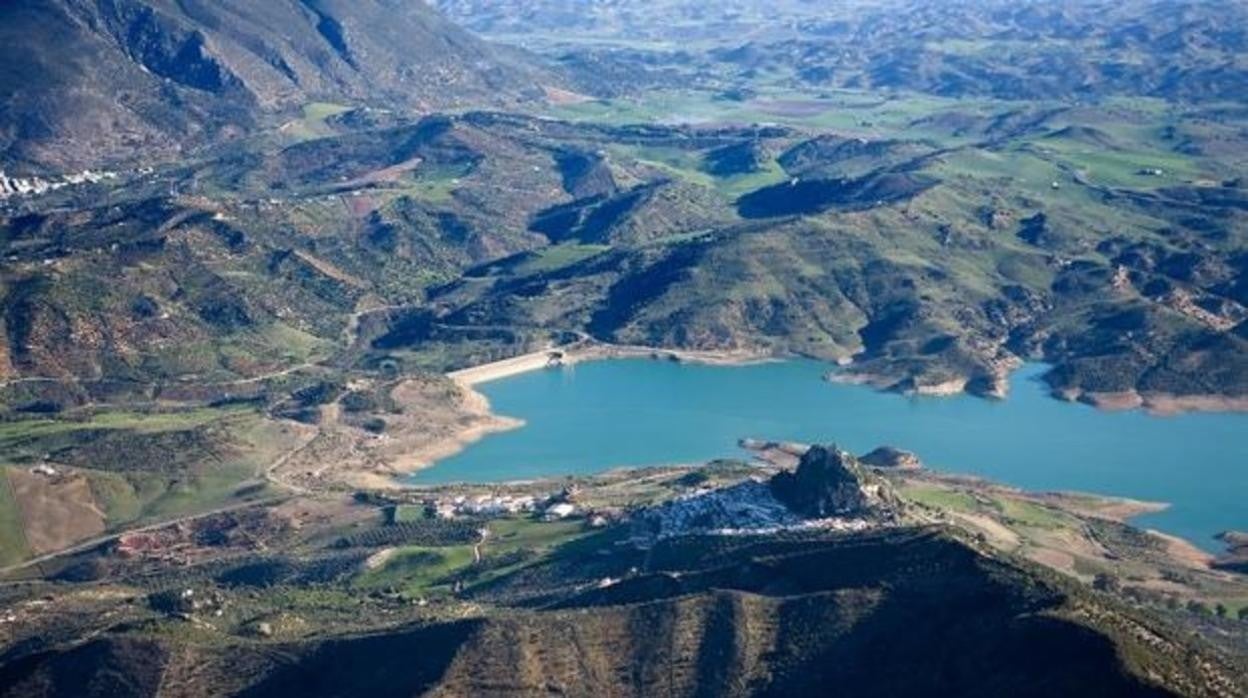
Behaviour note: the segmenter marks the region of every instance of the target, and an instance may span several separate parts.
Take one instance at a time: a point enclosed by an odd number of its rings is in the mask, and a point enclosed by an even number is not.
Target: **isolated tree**
[[[1093,588],[1099,591],[1115,593],[1119,592],[1121,588],[1119,581],[1115,576],[1103,573],[1099,573],[1095,577],[1092,584]]]

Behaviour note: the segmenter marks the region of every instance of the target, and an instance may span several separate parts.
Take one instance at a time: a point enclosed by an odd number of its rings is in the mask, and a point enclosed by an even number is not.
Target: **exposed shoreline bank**
[[[706,352],[662,349],[629,345],[590,344],[566,348],[556,347],[446,373],[460,392],[463,415],[460,427],[453,432],[409,451],[390,465],[395,475],[391,478],[376,477],[358,481],[376,490],[410,486],[400,479],[432,466],[461,452],[469,446],[489,435],[519,428],[525,424],[524,420],[494,413],[487,397],[476,388],[483,383],[548,368],[567,366],[586,361],[629,358],[637,358],[716,365],[747,365],[776,360],[776,357],[750,352]]]
[[[747,365],[779,360],[773,355],[744,351],[705,351],[665,349],[633,345],[588,344],[564,349],[556,347],[450,372],[445,375],[460,386],[469,388],[483,383],[550,367],[566,366],[588,361],[609,359],[642,358],[714,365]]]
[[[371,485],[382,485],[372,489],[388,489],[408,487],[400,478],[430,467],[440,461],[455,455],[474,443],[492,434],[513,430],[524,426],[524,420],[494,413],[486,396],[473,388],[473,384],[452,378],[460,392],[462,416],[458,428],[445,436],[429,442],[409,451],[390,465],[395,477],[379,477],[368,480]]]
[[[1069,403],[1080,403],[1108,412],[1139,410],[1155,416],[1170,416],[1188,413],[1248,413],[1248,398],[1211,394],[1183,395],[1132,390],[1113,392],[1094,392],[1075,389],[1066,390],[1047,387],[1049,395],[1056,400]],[[995,378],[986,390],[974,389],[976,382],[970,379],[957,378],[933,384],[919,385],[899,390],[899,381],[894,377],[885,374],[830,370],[824,377],[827,382],[846,385],[865,385],[881,391],[920,397],[951,397],[965,394],[984,399],[997,400],[1008,399],[1010,374],[1024,364],[1018,364]]]
[[[1166,393],[1144,393],[1134,390],[1115,392],[1052,391],[1052,395],[1057,399],[1069,402],[1079,402],[1106,411],[1126,411],[1140,409],[1155,416],[1171,416],[1186,413],[1207,413],[1212,412],[1239,413],[1248,412],[1248,397],[1237,397],[1213,395],[1178,395]]]

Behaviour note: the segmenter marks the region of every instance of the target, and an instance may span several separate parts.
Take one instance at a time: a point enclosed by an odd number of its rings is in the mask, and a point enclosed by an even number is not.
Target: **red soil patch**
[[[377,209],[377,202],[371,196],[358,195],[345,197],[345,201],[352,216],[361,219],[365,218]]]

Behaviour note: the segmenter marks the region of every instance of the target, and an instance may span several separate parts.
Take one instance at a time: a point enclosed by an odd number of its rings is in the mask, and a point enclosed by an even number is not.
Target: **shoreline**
[[[1162,417],[1194,413],[1224,413],[1235,414],[1248,413],[1248,397],[1238,397],[1210,394],[1183,395],[1132,390],[1112,392],[1095,392],[1076,389],[1059,389],[1046,386],[1048,395],[1059,402],[1083,404],[1105,412],[1115,412],[1139,410],[1153,416]],[[914,397],[949,397],[964,395],[991,400],[1009,399],[1009,377],[1020,365],[999,376],[994,389],[983,391],[971,389],[976,381],[959,378],[938,383],[897,390],[899,381],[886,374],[864,372],[831,370],[824,375],[824,381],[834,384],[867,386],[879,391]]]
[[[839,385],[866,386],[878,391],[906,396],[921,397],[949,397],[963,395],[998,398],[1005,395],[980,395],[968,390],[971,380],[962,378],[949,379],[940,383],[919,385],[909,388],[901,389],[896,387],[902,382],[884,374],[861,372],[850,372],[831,370],[823,375],[823,380],[830,384]]]
[[[525,420],[493,413],[487,397],[473,388],[471,384],[455,380],[456,385],[460,392],[463,414],[458,428],[442,437],[411,450],[393,461],[390,465],[394,475],[384,477],[389,487],[405,488],[412,486],[398,479],[430,467],[461,452],[474,443],[492,434],[505,432],[524,426]]]
[[[399,478],[432,466],[461,452],[486,436],[524,427],[524,420],[492,413],[489,399],[476,388],[484,383],[541,369],[572,365],[584,361],[637,358],[716,365],[741,366],[782,360],[778,357],[749,352],[699,352],[666,350],[634,345],[590,345],[564,350],[550,349],[464,369],[446,374],[459,390],[467,423],[461,420],[461,428],[408,454],[395,465],[396,477],[390,479],[390,486],[405,489],[420,489],[422,485],[404,482]],[[1217,555],[1194,542],[1166,532],[1137,524],[1137,517],[1166,510],[1171,503],[1063,489],[1033,491],[978,476],[923,467],[919,470],[904,470],[906,476],[1000,492],[1039,504],[1054,505],[1085,516],[1113,521],[1134,527],[1162,541],[1171,557],[1184,561],[1193,568],[1210,569]],[[784,465],[742,442],[742,446],[764,461],[780,467]],[[787,448],[797,444],[767,444],[795,461],[794,454]],[[642,470],[660,466],[648,465],[611,470]],[[661,467],[687,467],[685,463],[670,463]],[[499,481],[496,485],[515,485],[513,481]],[[558,362],[552,362],[552,355],[559,352]]]
[[[582,362],[612,359],[645,358],[686,363],[725,366],[737,366],[757,364],[780,360],[777,356],[759,352],[743,351],[707,351],[666,349],[634,345],[619,345],[594,343],[565,349],[555,347],[489,363],[448,372],[446,376],[460,386],[470,388],[487,382],[547,368],[574,365]]]
[[[1113,392],[1054,391],[1050,394],[1057,399],[1069,402],[1076,402],[1088,405],[1100,410],[1111,412],[1127,411],[1139,409],[1153,416],[1171,416],[1189,413],[1248,413],[1248,397],[1236,397],[1213,395],[1178,395],[1166,393],[1142,393],[1136,390]]]
[[[453,457],[478,441],[492,434],[505,432],[525,426],[524,420],[494,413],[487,397],[476,388],[481,384],[538,370],[574,365],[580,362],[613,359],[638,358],[728,366],[748,365],[774,361],[776,357],[753,352],[668,350],[632,345],[592,344],[567,348],[555,347],[445,373],[460,391],[464,416],[458,429],[442,437],[409,451],[391,463],[392,476],[377,475],[355,481],[374,489],[415,487],[399,478],[434,466],[440,461]]]
[[[1186,563],[1190,567],[1211,572],[1216,571],[1213,565],[1217,558],[1213,553],[1201,548],[1193,542],[1179,536],[1155,529],[1139,527],[1147,534],[1159,539],[1164,546],[1166,554],[1173,559]]]
[[[497,361],[456,370],[445,374],[460,390],[465,419],[456,431],[407,453],[391,465],[397,475],[410,474],[430,467],[461,452],[474,443],[490,435],[523,427],[524,420],[493,413],[487,397],[476,389],[482,384],[534,371],[599,360],[640,358],[721,366],[744,366],[783,360],[781,356],[757,350],[709,351],[669,349],[636,345],[615,345],[584,340],[564,347],[555,346]],[[1231,398],[1216,396],[1176,396],[1128,391],[1120,393],[1086,393],[1050,390],[1050,398],[1060,401],[1085,404],[1106,411],[1142,409],[1151,415],[1166,416],[1191,412],[1248,412],[1248,398]],[[1005,389],[989,394],[980,394],[966,389],[972,382],[958,379],[914,390],[911,394],[932,397],[967,395],[989,399],[1004,399],[1008,391],[1008,382],[1002,380]],[[830,383],[866,385],[878,390],[888,390],[879,374],[830,371],[823,378]]]

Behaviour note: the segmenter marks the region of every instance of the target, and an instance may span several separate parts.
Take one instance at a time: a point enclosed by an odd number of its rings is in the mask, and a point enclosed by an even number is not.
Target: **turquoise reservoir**
[[[1038,377],[1046,367],[1030,364],[1012,376],[1010,398],[999,402],[970,397],[909,397],[821,380],[829,365],[800,359],[742,366],[714,366],[646,359],[620,359],[535,371],[479,385],[497,413],[524,419],[525,427],[489,437],[409,478],[411,483],[486,482],[593,473],[619,467],[702,462],[719,457],[744,457],[736,442],[743,437],[811,442],[836,442],[857,454],[886,443],[916,452],[931,469],[983,477],[1028,489],[1081,491],[1171,503],[1170,510],[1140,517],[1136,523],[1179,535],[1211,550],[1218,546],[1211,536],[1226,529],[1248,530],[1248,414],[1194,413],[1158,417],[1138,411],[1111,413],[1050,398]]]

